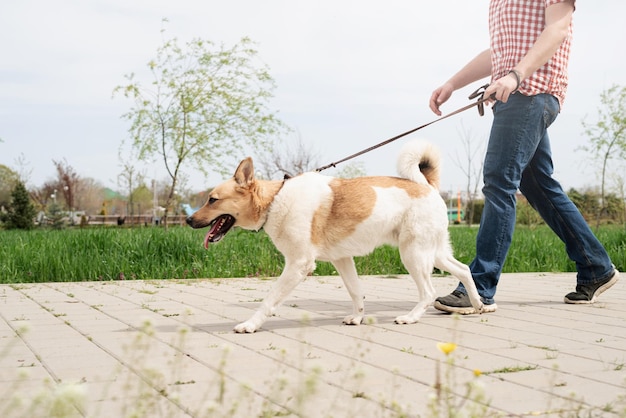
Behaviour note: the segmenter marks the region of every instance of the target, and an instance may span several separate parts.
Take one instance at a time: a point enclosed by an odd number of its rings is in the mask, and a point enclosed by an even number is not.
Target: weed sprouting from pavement
[[[172,341],[164,343],[162,334],[157,333],[151,320],[146,320],[124,337],[127,342],[119,353],[120,367],[112,371],[107,385],[96,394],[88,382],[63,382],[45,379],[34,389],[27,373],[37,367],[20,367],[18,379],[2,378],[10,383],[0,402],[0,414],[3,418],[31,416],[62,417],[86,416],[95,418],[112,415],[101,403],[86,400],[106,400],[119,408],[117,416],[138,418],[167,417],[186,415],[201,418],[244,416],[268,417],[287,416],[306,416],[336,417],[369,416],[384,418],[417,417],[399,398],[396,390],[408,381],[401,370],[393,370],[393,381],[385,382],[385,392],[374,393],[368,383],[369,358],[373,354],[370,350],[375,323],[361,326],[357,343],[343,354],[349,361],[340,361],[335,365],[318,361],[324,358],[313,344],[307,342],[305,325],[293,339],[301,342],[294,353],[275,340],[262,354],[268,365],[267,378],[261,387],[240,383],[231,377],[232,369],[237,364],[231,356],[236,345],[208,345],[221,353],[207,369],[213,372],[203,381],[187,373],[197,359],[186,350],[191,328],[185,324],[172,335]],[[531,372],[534,368],[515,366],[484,372],[457,363],[467,358],[453,328],[451,341],[436,344],[441,357],[430,358],[436,365],[430,396],[423,404],[428,406],[421,418],[459,417],[464,418],[499,416],[499,412],[490,407],[488,382],[494,382],[494,374]],[[543,383],[554,389],[554,396],[549,396],[545,410],[528,413],[564,417],[594,417],[609,413],[619,417],[626,417],[626,396],[622,395],[600,407],[591,407],[572,393],[568,398],[555,392],[566,384],[556,380]],[[10,355],[13,347],[28,333],[27,325],[15,330],[15,338],[0,346],[0,360]],[[198,403],[191,408],[181,400],[189,387],[204,391]],[[403,355],[418,356],[413,350],[397,348]],[[615,361],[617,371],[623,362]]]

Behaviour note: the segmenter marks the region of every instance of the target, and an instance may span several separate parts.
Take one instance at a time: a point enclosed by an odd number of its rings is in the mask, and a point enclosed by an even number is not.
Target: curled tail
[[[438,150],[431,144],[427,142],[419,140],[413,140],[404,145],[400,153],[397,164],[397,169],[400,176],[418,183],[429,184],[434,188],[439,189],[440,181],[440,155]]]

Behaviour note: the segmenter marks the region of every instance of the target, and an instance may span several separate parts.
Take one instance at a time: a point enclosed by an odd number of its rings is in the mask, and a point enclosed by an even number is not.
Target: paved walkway
[[[417,325],[394,325],[392,319],[414,307],[415,285],[406,277],[364,277],[368,324],[356,327],[340,324],[351,304],[339,277],[309,277],[258,333],[246,335],[235,334],[230,330],[253,312],[272,284],[273,280],[245,279],[55,283],[0,286],[0,416],[178,417],[265,416],[352,417],[447,416],[451,408],[459,408],[465,416],[507,416],[626,416],[626,281],[624,277],[593,306],[564,305],[561,298],[575,286],[574,274],[508,274],[503,277],[497,297],[499,308],[496,313],[458,317],[442,314],[431,308]],[[450,277],[438,277],[434,283],[440,295],[448,293],[455,283]],[[457,348],[447,356],[436,347],[438,342],[455,342]]]

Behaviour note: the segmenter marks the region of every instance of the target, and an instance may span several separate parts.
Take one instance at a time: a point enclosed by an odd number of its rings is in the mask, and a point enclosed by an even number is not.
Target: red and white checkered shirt
[[[549,6],[565,0],[491,0],[489,10],[489,27],[491,42],[492,82],[506,75],[523,58],[545,28],[545,10]],[[534,95],[542,93],[553,94],[563,106],[568,83],[568,75],[567,70],[572,34],[572,24],[570,23],[568,35],[554,55],[550,60],[522,82],[518,91],[525,95]]]

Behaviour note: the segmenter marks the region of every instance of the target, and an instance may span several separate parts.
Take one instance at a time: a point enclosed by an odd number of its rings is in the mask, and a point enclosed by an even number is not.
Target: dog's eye
[[[211,204],[215,203],[218,199],[216,198],[210,197],[208,203]]]

